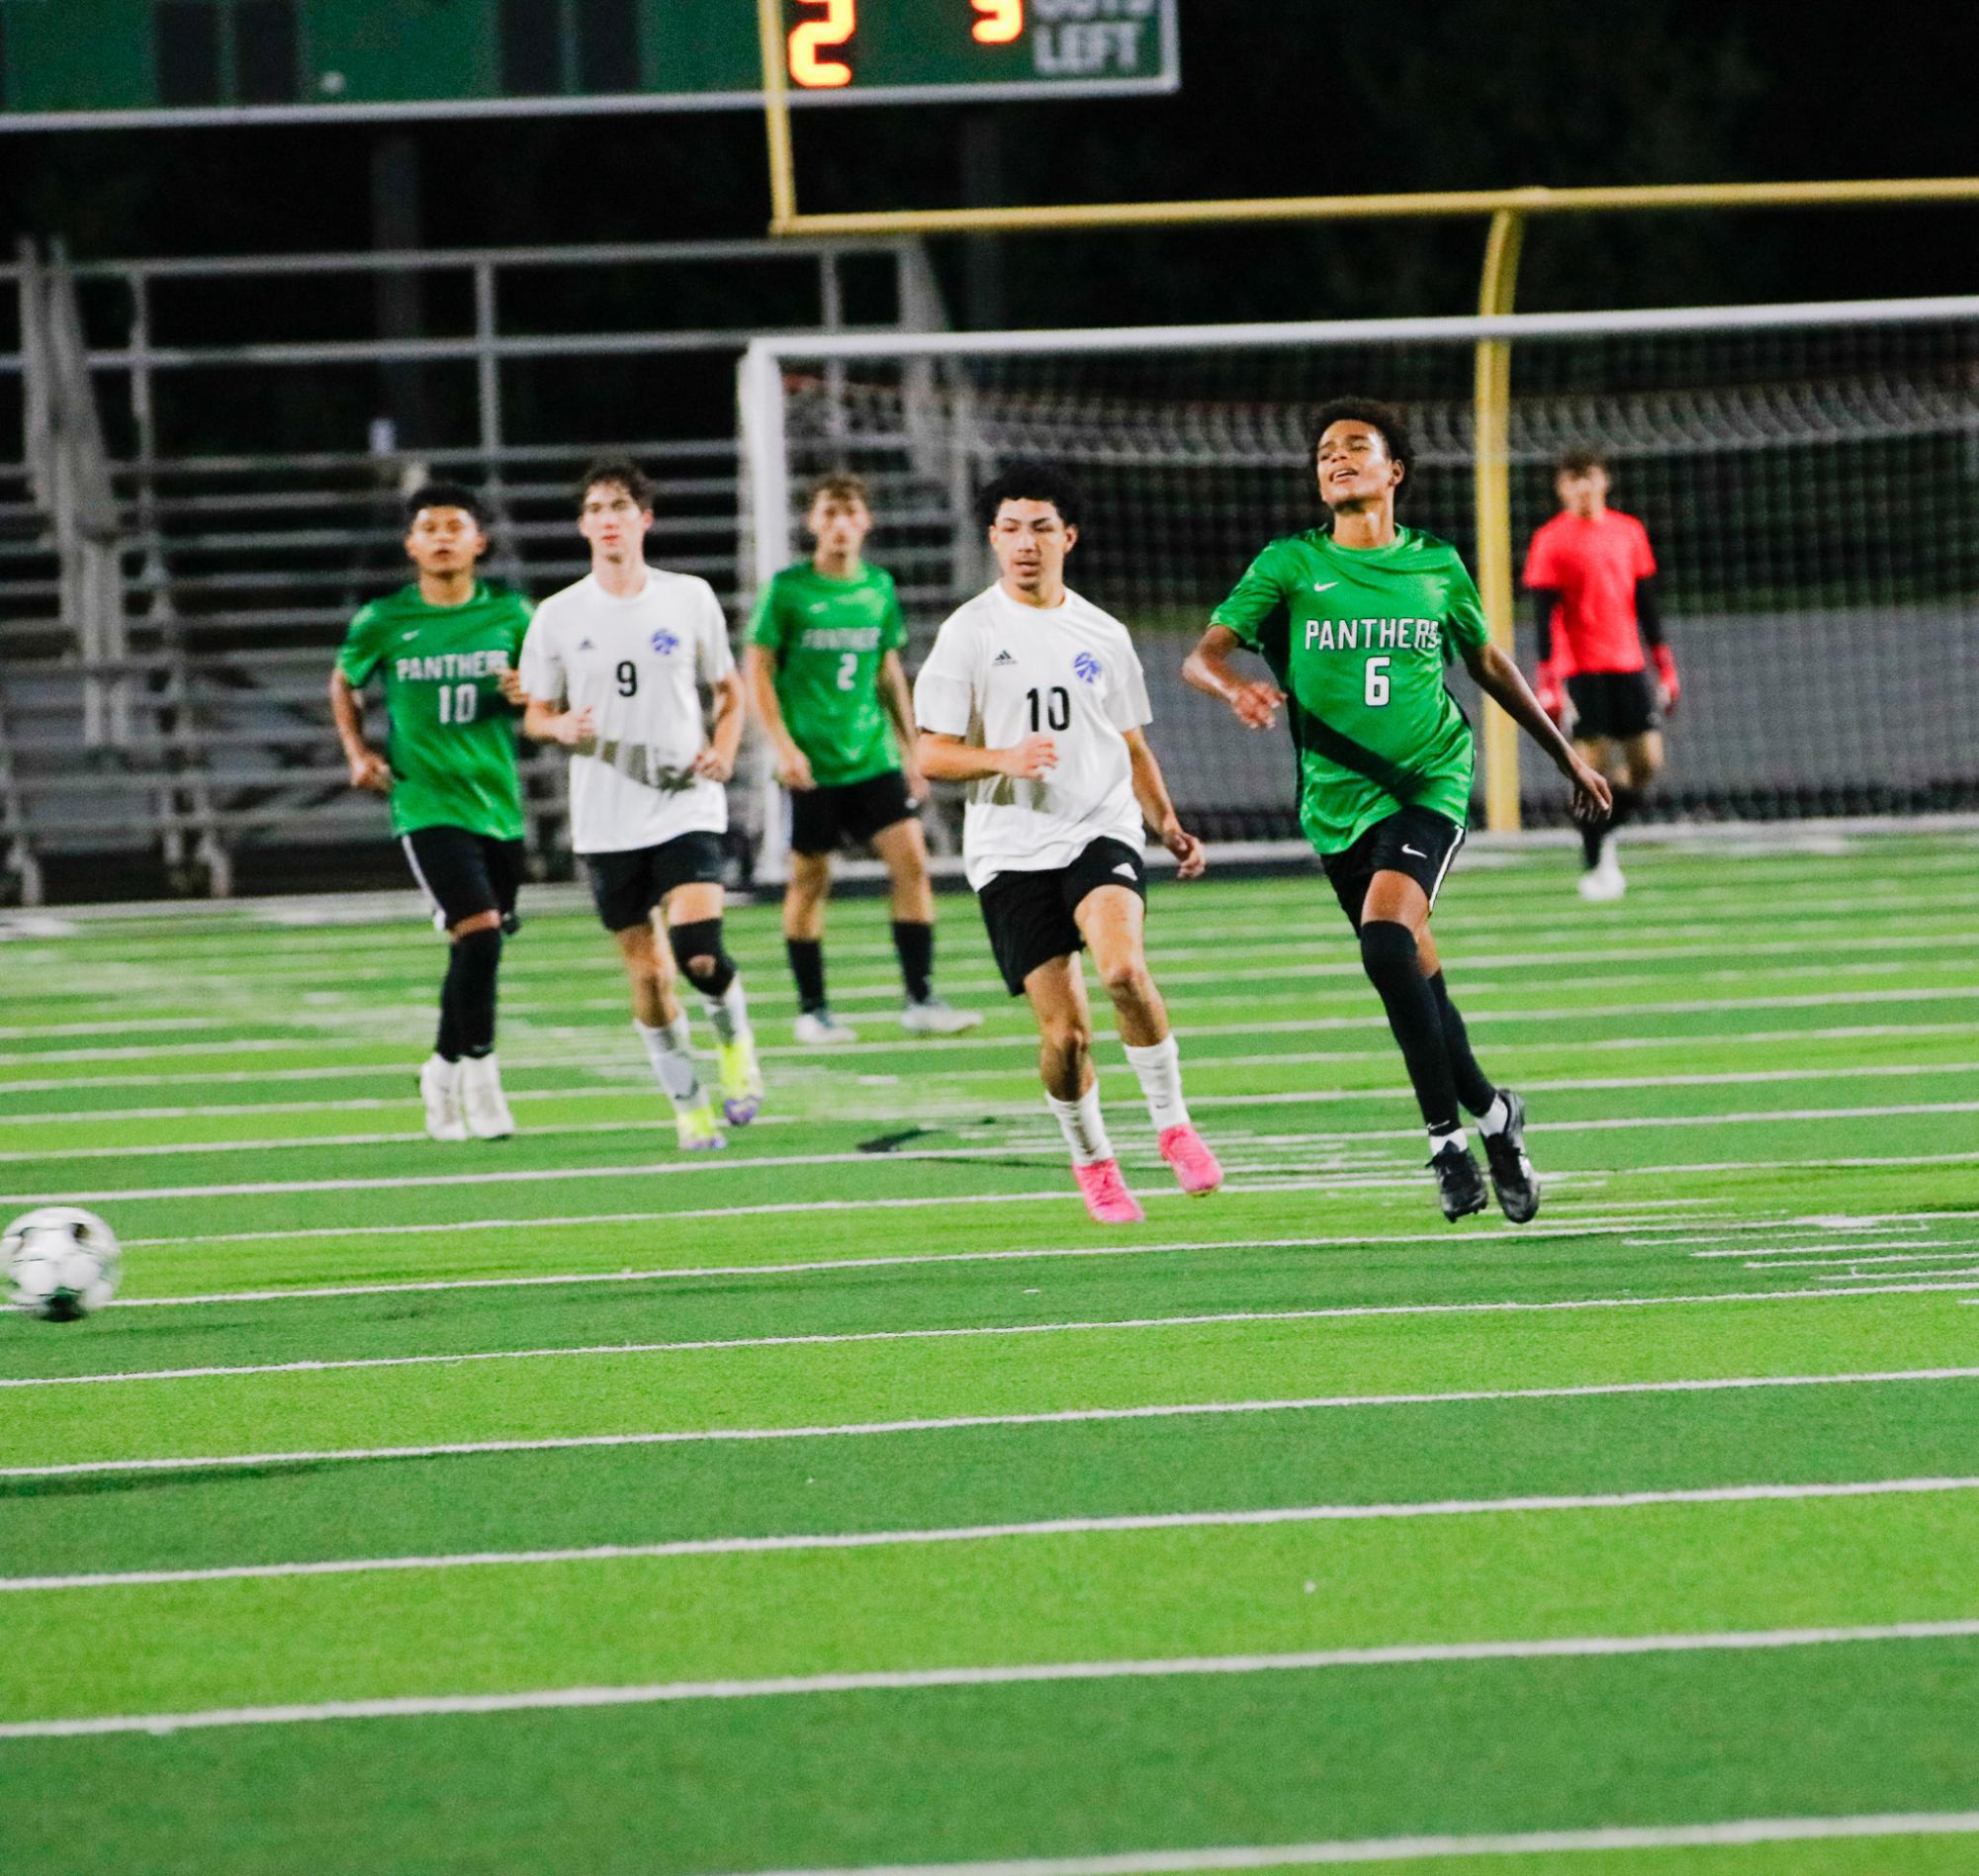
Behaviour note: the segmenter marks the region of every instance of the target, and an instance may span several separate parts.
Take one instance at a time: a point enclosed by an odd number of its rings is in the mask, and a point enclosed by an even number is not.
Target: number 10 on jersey
[[[441,725],[466,725],[476,720],[478,714],[479,686],[473,683],[461,683],[453,685],[441,685],[438,691],[438,718]]]
[[[1053,686],[1046,692],[1034,687],[1027,692],[1031,729],[1034,734],[1045,728],[1055,731],[1066,730],[1070,720],[1070,699],[1068,690],[1063,686]]]

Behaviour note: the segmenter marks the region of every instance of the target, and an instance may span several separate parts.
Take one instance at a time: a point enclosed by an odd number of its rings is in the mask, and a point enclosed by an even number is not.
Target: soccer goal
[[[1611,465],[1613,505],[1645,520],[1661,562],[1663,608],[1685,683],[1657,813],[1716,821],[1966,810],[1979,802],[1979,297],[1934,301],[1357,322],[757,340],[739,370],[750,554],[758,582],[803,550],[798,509],[811,475],[848,467],[868,479],[878,523],[867,552],[896,575],[921,650],[946,611],[993,577],[970,493],[1011,458],[1048,456],[1082,481],[1089,512],[1069,577],[1135,631],[1155,705],[1154,740],[1191,825],[1221,841],[1293,835],[1291,757],[1282,735],[1254,736],[1180,681],[1179,667],[1210,612],[1267,539],[1319,522],[1311,466],[1312,412],[1329,398],[1353,392],[1396,402],[1410,415],[1419,459],[1399,519],[1452,538],[1476,566],[1474,364],[1481,339],[1510,343],[1512,393],[1508,420],[1511,566],[1555,507],[1554,463],[1564,449],[1594,447]],[[1565,795],[1530,746],[1521,751],[1520,804],[1527,827],[1559,822]],[[1520,595],[1515,647],[1530,670],[1533,623]]]

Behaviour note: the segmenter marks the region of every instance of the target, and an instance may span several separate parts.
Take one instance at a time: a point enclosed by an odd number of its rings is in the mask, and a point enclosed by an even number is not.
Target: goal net
[[[878,522],[867,554],[896,575],[915,634],[910,670],[947,611],[994,577],[970,494],[1011,459],[1045,456],[1081,482],[1088,509],[1069,578],[1135,632],[1155,706],[1151,736],[1187,819],[1214,839],[1273,838],[1296,833],[1287,739],[1244,732],[1218,703],[1185,689],[1178,669],[1213,608],[1267,539],[1319,522],[1311,464],[1313,411],[1329,398],[1354,392],[1399,402],[1410,417],[1418,458],[1399,518],[1451,538],[1477,568],[1473,382],[1480,339],[1510,342],[1509,475],[1515,575],[1534,529],[1555,511],[1554,463],[1564,449],[1592,446],[1610,462],[1613,504],[1645,520],[1660,561],[1663,609],[1684,686],[1656,814],[1715,819],[1924,813],[1979,803],[1979,299],[1599,315],[760,341],[741,367],[750,549],[758,582],[803,549],[798,509],[810,476],[847,467],[867,478]],[[1521,812],[1528,827],[1563,819],[1564,790],[1528,743],[1521,748]],[[1518,591],[1514,649],[1528,673],[1533,662],[1531,603]],[[1451,685],[1476,719],[1479,703],[1458,667]]]

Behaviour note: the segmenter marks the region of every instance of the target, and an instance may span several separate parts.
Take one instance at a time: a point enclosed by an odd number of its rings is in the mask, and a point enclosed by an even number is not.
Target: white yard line
[[[1384,1245],[1450,1242],[1446,1232],[1192,1240],[1164,1243],[1001,1249],[938,1253],[906,1253],[780,1262],[405,1281],[114,1299],[110,1307],[150,1307],[487,1289],[561,1287],[588,1283],[622,1284],[786,1276],[965,1263],[1131,1257],[1198,1251],[1228,1253],[1265,1249],[1351,1248]],[[234,1234],[233,1241],[448,1232],[670,1220],[691,1213],[641,1212],[566,1218],[483,1220],[417,1227],[384,1225]],[[1631,1222],[1590,1220],[1572,1224],[1498,1228],[1495,1234],[1525,1240],[1617,1235],[1640,1227]],[[230,1240],[196,1237],[181,1239],[125,1239],[127,1247],[211,1243]],[[39,1379],[0,1378],[0,1388],[58,1384]],[[58,1378],[61,1385],[77,1380],[116,1380],[124,1377]]]
[[[1021,1158],[1040,1149],[1010,1142],[903,1149],[887,1153],[849,1152],[775,1155],[735,1154],[670,1161],[570,1168],[495,1169],[445,1174],[416,1174],[75,1191],[53,1190],[0,1195],[0,1204],[96,1203],[333,1192],[443,1188],[471,1185],[751,1173],[799,1167],[869,1166],[925,1161]],[[1637,1117],[1548,1121],[1537,1131],[1549,1133],[1809,1122],[1889,1117],[1979,1113],[1979,1100],[1735,1112],[1726,1114]],[[1309,1104],[1311,1095],[1302,1093],[1198,1098],[1193,1106],[1271,1107]],[[1341,1129],[1326,1136],[1335,1141],[1420,1140],[1418,1127]],[[65,1153],[0,1155],[10,1161],[63,1158]],[[170,1149],[185,1155],[221,1147]],[[79,1155],[95,1156],[100,1149],[79,1149]],[[615,1122],[603,1130],[632,1130]],[[244,1142],[242,1147],[265,1146],[269,1142]]]
[[[675,1540],[645,1544],[370,1558],[0,1578],[0,1593],[140,1587],[240,1580],[420,1572],[482,1567],[517,1567],[724,1556],[930,1547],[1021,1539],[1444,1518],[1636,1510],[1656,1507],[1814,1501],[1979,1491],[1979,1476],[1925,1476],[1861,1481],[1751,1484],[1623,1492],[1559,1494],[1077,1517],[919,1529]]]
[[[1968,1283],[1913,1283],[1802,1291],[1736,1291],[1715,1296],[1579,1296],[1552,1302],[1389,1302],[1298,1310],[1238,1310],[1199,1316],[1156,1316],[1113,1322],[1051,1322],[939,1330],[863,1330],[831,1336],[775,1336],[724,1342],[674,1342],[652,1352],[704,1354],[749,1348],[812,1348],[855,1344],[1088,1334],[1296,1322],[1341,1322],[1374,1316],[1497,1316],[1504,1314],[1560,1314],[1576,1310],[1628,1310],[1751,1302],[1830,1302],[1841,1296],[1910,1296],[1979,1291],[1979,1281]],[[439,1441],[411,1447],[332,1447],[285,1453],[225,1453],[157,1459],[89,1459],[33,1467],[0,1467],[0,1478],[64,1478],[104,1473],[182,1473],[225,1467],[266,1467],[383,1459],[449,1459],[477,1453],[559,1453],[591,1447],[638,1447],[716,1439],[816,1439],[848,1430],[825,1426],[821,1429],[699,1429],[662,1433],[602,1433],[490,1441]],[[1379,1403],[1379,1395],[1347,1395],[1332,1405]],[[852,1431],[903,1431],[896,1425]]]
[[[1467,1022],[1533,1022],[1556,1026],[1572,1020],[1917,1001],[1979,999],[1979,986],[1891,990],[1495,1011],[1466,1009]],[[299,1081],[358,1076],[406,1077],[415,1065],[407,1058],[384,1062],[178,1073],[31,1078],[0,1081],[0,1094],[57,1092],[70,1088],[134,1087]],[[829,1052],[832,1061],[883,1054],[925,1061],[941,1050],[996,1048],[1035,1050],[1034,1034],[971,1034],[961,1037],[920,1037],[838,1045]],[[1350,1016],[1216,1024],[1178,1023],[1175,1033],[1181,1038],[1313,1033],[1386,1027],[1376,1009]],[[1712,1045],[1728,1041],[1769,1042],[1893,1034],[1970,1032],[1970,1024],[1848,1025],[1832,1028],[1713,1032]],[[0,1055],[0,1063],[81,1059],[143,1059],[156,1055],[312,1047],[310,1039],[208,1045],[171,1045]],[[1695,1037],[1633,1035],[1557,1044],[1582,1050],[1694,1046]],[[589,1065],[569,1046],[560,1052],[503,1051],[504,1068],[578,1068]],[[766,1058],[821,1059],[820,1051],[771,1042],[759,1050]],[[629,1074],[639,1066],[628,1051],[624,1065]],[[1386,1057],[1387,1049],[1363,1052]]]
[[[1979,1366],[1777,1377],[1756,1376],[1384,1394],[1354,1394],[924,1417],[887,1421],[776,1428],[675,1430],[636,1434],[577,1436],[439,1447],[366,1450],[305,1457],[358,1458],[450,1456],[459,1453],[558,1450],[628,1446],[862,1437],[995,1427],[1018,1427],[1404,1406],[1416,1406],[1854,1385],[1870,1385],[1979,1380]],[[188,1466],[254,1462],[195,1460],[165,1463]]]
[[[1226,1845],[966,1862],[878,1865],[753,1872],[753,1876],[1184,1876],[1188,1873],[1436,1860],[1901,1837],[1961,1835],[1979,1832],[1979,1812],[1871,1814],[1776,1819],[1739,1819],[1700,1824],[1602,1827],[1467,1834],[1424,1834],[1253,1845]]]
[[[506,1693],[425,1696],[0,1723],[0,1740],[140,1733],[161,1736],[188,1730],[362,1719],[428,1717],[935,1688],[1210,1676],[1514,1660],[1623,1657],[1969,1639],[1979,1635],[1979,1618],[1861,1626],[1394,1645],[1251,1654],[1024,1663],[524,1690]]]
[[[1638,1090],[1979,1075],[1979,1061],[1812,1067],[1618,1077],[1522,1077],[1520,1093]],[[417,1110],[415,1093],[397,1097],[366,1097],[331,1100],[70,1110],[0,1116],[0,1127],[120,1123],[168,1119]],[[43,1151],[109,1155],[417,1141],[423,1132],[404,1130],[390,1133],[332,1136],[303,1134],[241,1140]],[[1189,1065],[1192,1081],[1221,1071],[1353,1060],[1391,1061],[1392,1049],[1238,1056],[1192,1056]],[[656,1097],[650,1079],[629,1077],[622,1083],[558,1090],[508,1090],[510,1103],[610,1099],[651,1104]],[[890,1076],[855,1084],[869,1094],[877,1087],[922,1087],[932,1081],[962,1083],[999,1074],[1026,1075],[1030,1064],[1013,1062],[1007,1068],[940,1071],[932,1075]],[[1400,1085],[1317,1090],[1272,1098],[1328,1103],[1407,1100],[1409,1090]],[[529,1134],[604,1131],[643,1124],[639,1117],[621,1121],[533,1125],[520,1130]],[[958,1093],[943,1113],[981,1115],[985,1103],[964,1103]],[[1133,1072],[1127,1063],[1097,1063],[1100,1073],[1124,1080]],[[1034,1103],[1016,1107],[1006,1102],[992,1108],[997,1114],[1032,1114]],[[0,1161],[43,1156],[35,1151],[0,1152]],[[759,1118],[784,1121],[820,1117],[770,1114]],[[1230,1105],[1244,1097],[1196,1096]]]

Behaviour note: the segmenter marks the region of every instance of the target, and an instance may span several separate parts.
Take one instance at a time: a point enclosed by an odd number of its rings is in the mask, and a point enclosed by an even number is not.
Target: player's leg
[[[855,1041],[857,1032],[838,1021],[830,1008],[826,992],[823,947],[825,908],[831,884],[832,856],[841,841],[840,814],[841,788],[816,787],[791,793],[791,871],[784,898],[783,920],[786,953],[801,1005],[793,1028],[794,1040],[805,1046],[825,1046]]]
[[[1057,1121],[1071,1157],[1074,1176],[1091,1217],[1102,1223],[1140,1222],[1145,1214],[1125,1186],[1102,1115],[1098,1082],[1092,1059],[1092,1021],[1080,961],[1074,952],[1047,958],[1027,973],[1022,983],[1039,1030],[1039,1067],[1047,1106]]]
[[[747,1125],[760,1112],[765,1092],[742,978],[723,941],[724,890],[719,877],[720,848],[713,835],[688,835],[667,845],[663,851],[679,883],[669,882],[664,899],[670,940],[679,968],[699,993],[717,1039],[724,1113],[732,1125]],[[669,849],[693,849],[675,856]]]
[[[656,1079],[675,1112],[678,1143],[687,1150],[715,1149],[725,1145],[691,1056],[689,1026],[676,994],[672,946],[657,935],[654,918],[657,900],[650,850],[585,856],[600,919],[611,936],[628,976],[634,1027]]]
[[[433,826],[402,836],[402,848],[438,925],[449,937],[449,960],[441,986],[439,1022],[433,1051],[419,1073],[427,1132],[434,1139],[451,1142],[471,1137],[501,1137],[514,1129],[495,1078],[491,1099],[482,1084],[492,1078],[468,1063],[493,1057],[496,983],[504,903],[491,872],[483,841],[465,829]],[[470,1079],[478,1096],[472,1116],[466,1107]],[[509,884],[505,907],[513,909],[513,884]]]
[[[1000,974],[1010,994],[1029,999],[1039,1034],[1039,1069],[1046,1102],[1067,1143],[1076,1181],[1090,1215],[1100,1222],[1135,1222],[1144,1215],[1124,1186],[1102,1117],[1098,1086],[1091,1059],[1091,1017],[1077,955],[1083,939],[1063,901],[1062,871],[1005,871],[990,878],[979,892],[980,909]]]
[[[934,903],[925,837],[920,820],[911,811],[899,770],[875,780],[897,786],[900,814],[870,833],[871,846],[889,871],[891,931],[907,999],[902,1015],[903,1027],[915,1033],[953,1034],[978,1027],[983,1020],[980,1012],[958,1010],[935,994],[932,981],[934,962]]]
[[[1522,1098],[1511,1089],[1493,1085],[1476,1059],[1463,1016],[1450,996],[1431,927],[1425,925],[1417,935],[1419,963],[1436,1004],[1459,1102],[1479,1122],[1493,1191],[1506,1217],[1513,1223],[1528,1222],[1540,1206],[1541,1187],[1524,1147],[1525,1107]]]
[[[459,977],[455,993],[455,1017],[462,1055],[459,1083],[463,1117],[471,1134],[483,1138],[505,1138],[516,1130],[502,1085],[495,1050],[497,976],[505,936],[516,929],[515,907],[523,866],[523,843],[474,837],[494,904],[494,912],[477,916],[474,930],[456,927],[451,977]]]
[[[1184,1100],[1179,1050],[1161,998],[1144,958],[1144,905],[1139,892],[1119,883],[1096,886],[1077,902],[1074,915],[1114,1010],[1125,1056],[1139,1083],[1164,1160],[1170,1164],[1182,1189],[1193,1195],[1207,1194],[1221,1183],[1221,1168],[1194,1127]]]
[[[1618,741],[1618,757],[1611,777],[1613,808],[1609,824],[1612,829],[1639,818],[1648,795],[1664,764],[1664,753],[1662,731],[1654,726],[1654,700],[1643,677],[1641,709],[1634,722],[1639,726]]]

